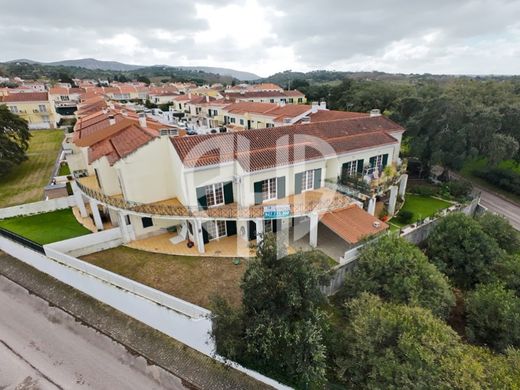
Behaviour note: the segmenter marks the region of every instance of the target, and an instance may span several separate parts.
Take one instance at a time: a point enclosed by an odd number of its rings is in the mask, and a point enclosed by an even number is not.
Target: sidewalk
[[[0,251],[0,274],[15,282],[41,298],[71,314],[79,320],[101,332],[127,347],[130,351],[138,354],[182,379],[185,386],[196,389],[270,389],[270,387],[248,376],[215,361],[163,334],[88,296],[27,265]]]

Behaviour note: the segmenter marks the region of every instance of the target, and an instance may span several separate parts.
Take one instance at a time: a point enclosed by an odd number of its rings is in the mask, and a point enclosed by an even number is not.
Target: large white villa
[[[404,128],[376,112],[356,115],[323,109],[313,120],[303,117],[296,124],[257,129],[202,135],[187,135],[178,129],[151,120],[144,115],[115,108],[105,107],[78,119],[73,137],[68,144],[68,163],[76,179],[72,185],[82,218],[91,215],[98,231],[108,223],[122,227],[125,242],[146,249],[171,253],[224,255],[249,253],[250,242],[258,242],[265,232],[290,232],[290,242],[304,242],[310,247],[317,247],[321,231],[334,235],[347,246],[355,244],[366,236],[384,231],[388,226],[375,217],[377,199],[383,199],[390,214],[394,211],[398,194],[404,194],[407,176],[401,174],[403,165],[398,155]],[[316,114],[317,110],[309,110],[308,115]]]

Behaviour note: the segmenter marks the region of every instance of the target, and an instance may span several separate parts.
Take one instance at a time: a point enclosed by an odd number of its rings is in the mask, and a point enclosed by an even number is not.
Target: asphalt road
[[[492,193],[481,187],[476,187],[481,193],[481,199],[480,204],[487,208],[491,211],[502,215],[508,219],[513,227],[520,231],[520,207],[514,203],[507,200]]]
[[[148,365],[144,358],[130,353],[121,345],[93,329],[78,322],[71,316],[41,299],[28,293],[25,289],[0,275],[0,389],[32,390],[63,389],[140,389],[186,389],[178,378],[156,366]]]

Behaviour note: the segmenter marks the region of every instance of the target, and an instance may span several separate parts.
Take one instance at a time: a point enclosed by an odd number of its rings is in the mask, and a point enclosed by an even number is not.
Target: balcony
[[[380,195],[398,182],[402,174],[406,173],[407,165],[407,161],[403,161],[399,164],[393,163],[389,165],[379,173],[378,168],[365,168],[362,174],[350,175],[345,175],[338,177],[337,184],[340,186],[344,186],[358,191],[363,195],[370,197],[374,195]]]
[[[187,218],[246,220],[264,217],[264,207],[273,205],[288,206],[290,210],[288,217],[304,216],[313,213],[322,213],[345,208],[353,203],[352,199],[340,193],[326,187],[271,201],[259,205],[241,206],[235,203],[204,209],[194,206],[183,205],[176,197],[153,203],[144,204],[125,200],[121,194],[112,196],[104,195],[99,188],[95,177],[91,176],[77,180],[78,187],[88,197],[94,199],[107,206],[138,214],[157,216],[163,216]]]

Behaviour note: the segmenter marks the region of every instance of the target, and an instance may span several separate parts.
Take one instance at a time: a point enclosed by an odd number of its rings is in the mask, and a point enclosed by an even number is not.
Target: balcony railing
[[[394,163],[388,166],[393,168],[393,172],[391,174],[385,173],[385,169],[383,169],[380,177],[374,178],[374,171],[377,169],[371,168],[365,168],[363,173],[352,175],[345,175],[338,177],[338,184],[356,189],[357,190],[366,195],[370,195],[379,194],[385,191],[399,180],[402,174],[406,173],[407,165],[407,161],[403,160],[399,165]]]
[[[350,198],[328,188],[323,188],[277,200],[276,202],[263,205],[241,206],[235,203],[221,206],[204,209],[194,206],[177,205],[155,204],[147,204],[128,201],[120,197],[107,196],[98,190],[90,188],[77,181],[77,185],[85,195],[98,201],[108,206],[141,214],[163,216],[172,216],[192,218],[233,219],[251,219],[264,217],[264,206],[281,205],[286,205],[290,206],[290,214],[286,217],[294,217],[307,215],[311,213],[322,213],[347,207],[353,203]]]

